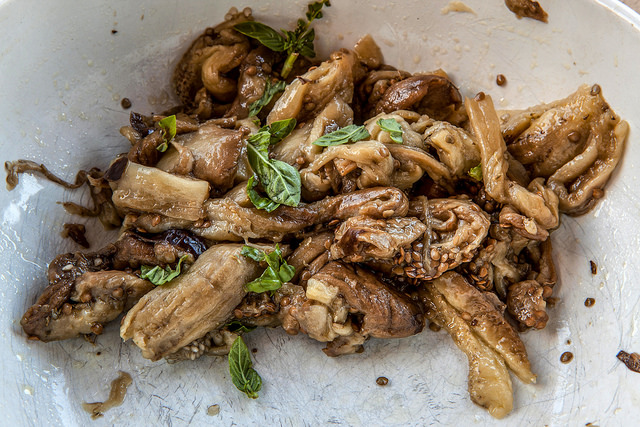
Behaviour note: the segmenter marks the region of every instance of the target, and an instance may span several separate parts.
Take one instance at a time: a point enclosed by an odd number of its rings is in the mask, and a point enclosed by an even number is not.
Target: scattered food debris
[[[472,9],[462,1],[450,1],[445,7],[441,9],[441,15],[445,15],[451,12],[470,13],[475,14],[474,10]]]
[[[585,306],[588,307],[592,307],[595,303],[595,299],[593,298],[587,298],[584,303]]]
[[[626,365],[629,370],[640,373],[640,356],[638,353],[634,353],[630,354],[624,351],[620,351],[616,357]]]
[[[508,9],[514,13],[519,20],[524,17],[534,19],[546,23],[548,22],[548,14],[544,11],[542,7],[538,2],[531,0],[505,0],[505,3]]]
[[[387,385],[389,381],[387,377],[381,376],[382,377],[378,377],[376,380],[377,385],[381,386],[385,386]]]
[[[212,405],[207,408],[207,414],[210,416],[215,416],[219,414],[220,410],[220,406],[217,404],[213,405]]]
[[[82,403],[82,406],[85,411],[91,414],[91,419],[96,419],[103,416],[104,412],[114,407],[119,406],[123,403],[128,388],[132,383],[132,378],[128,373],[120,371],[118,378],[117,378],[111,382],[111,388],[108,399],[104,402]]]
[[[565,352],[561,355],[560,360],[562,363],[566,364],[570,363],[573,359],[574,356],[573,353],[569,352]]]
[[[85,236],[86,230],[85,226],[83,224],[65,223],[62,230],[61,235],[64,238],[69,238],[81,246],[89,249],[90,245]]]
[[[597,266],[595,262],[591,260],[590,263],[591,274],[594,275],[598,274],[597,273]]]

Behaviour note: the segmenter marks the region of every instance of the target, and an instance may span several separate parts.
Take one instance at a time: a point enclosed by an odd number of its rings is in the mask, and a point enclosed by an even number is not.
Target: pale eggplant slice
[[[202,254],[187,272],[165,285],[157,287],[147,294],[128,312],[121,325],[120,334],[125,341],[131,339],[142,351],[143,357],[156,361],[175,352],[211,331],[223,325],[232,315],[232,311],[242,300],[246,293],[244,285],[257,277],[262,270],[258,263],[240,254],[243,244],[220,244],[212,247]]]
[[[112,200],[117,209],[122,212],[142,212],[162,215],[171,218],[193,221],[204,218],[203,204],[209,196],[209,184],[205,181],[192,179],[171,174],[156,168],[140,165],[132,162],[128,162],[122,174],[117,181],[112,182],[113,195]]]
[[[513,395],[512,384],[509,373],[502,358],[479,338],[474,333],[471,327],[452,306],[448,303],[443,295],[437,291],[433,283],[427,283],[422,292],[423,299],[428,307],[427,315],[428,319],[446,330],[450,335],[459,349],[465,353],[468,359],[469,367],[468,388],[471,400],[480,406],[486,408],[492,416],[499,419],[504,417],[513,409]]]
[[[530,365],[525,347],[517,333],[505,319],[503,315],[496,309],[492,302],[483,296],[482,292],[471,285],[460,275],[454,272],[447,272],[438,279],[433,281],[432,284],[438,292],[442,294],[448,303],[460,313],[465,313],[464,316],[469,318],[469,324],[482,341],[502,356],[510,369],[525,383],[535,383],[536,377],[531,371]]]

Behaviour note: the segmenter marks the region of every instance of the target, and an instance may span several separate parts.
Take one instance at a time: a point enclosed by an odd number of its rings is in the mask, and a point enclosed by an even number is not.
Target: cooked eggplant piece
[[[185,105],[191,105],[199,90],[204,86],[213,95],[222,102],[229,102],[235,97],[236,89],[236,81],[224,75],[240,64],[249,51],[249,43],[246,37],[233,29],[234,25],[243,22],[253,20],[251,14],[242,12],[229,14],[227,19],[215,27],[209,28],[195,40],[184,54],[175,69],[172,79],[176,92],[181,102]]]
[[[159,169],[128,162],[121,176],[111,183],[113,190],[113,203],[122,213],[133,212],[141,212],[161,215],[180,220],[194,221],[204,218],[205,214],[203,206],[209,195],[209,184],[205,181],[182,177],[165,172]]]
[[[473,331],[472,327],[464,320],[462,316],[433,285],[427,284],[422,294],[427,310],[428,319],[447,331],[459,349],[467,355],[469,367],[468,388],[471,400],[478,405],[487,409],[492,416],[499,419],[504,417],[513,409],[513,392],[511,379],[504,361],[491,347],[483,342]]]
[[[491,97],[480,93],[475,99],[466,98],[465,104],[470,123],[480,150],[484,189],[492,198],[500,203],[511,205],[524,215],[535,220],[538,226],[548,230],[555,228],[559,225],[558,196],[549,188],[544,186],[542,178],[534,179],[526,189],[507,177],[508,165],[505,154],[507,150],[501,134],[499,122]]]
[[[421,237],[428,228],[420,219],[412,217],[384,219],[375,219],[365,216],[360,216],[347,219],[335,230],[335,239],[330,248],[331,259],[341,259],[347,262],[362,262],[369,259],[374,259],[378,260],[391,259],[399,253],[401,248],[408,246]]]
[[[199,127],[197,131],[177,136],[172,143],[172,148],[167,151],[157,164],[157,168],[170,173],[187,176],[192,176],[197,179],[207,181],[214,196],[222,195],[233,186],[242,153],[245,143],[243,139],[244,134],[241,130],[226,129],[212,123],[205,123]]]
[[[120,330],[120,335],[125,341],[131,339],[141,350],[144,357],[155,361],[174,353],[195,340],[218,328],[231,318],[233,310],[241,301],[246,293],[244,285],[257,277],[262,270],[257,262],[241,255],[242,244],[220,244],[212,247],[200,256],[188,271],[165,285],[157,287],[140,299],[124,318]]]
[[[277,101],[267,118],[267,123],[270,124],[276,121],[292,118],[296,118],[298,122],[303,122],[316,116],[318,112],[322,111],[333,98],[338,98],[347,103],[351,103],[354,89],[353,70],[356,60],[355,56],[352,52],[343,49],[332,54],[329,60],[312,69],[295,79],[292,83],[288,85],[283,94]]]
[[[391,178],[394,167],[394,160],[386,146],[376,141],[361,141],[354,144],[329,147],[316,157],[308,167],[300,171],[302,184],[307,191],[315,195],[327,195],[333,189],[334,193],[344,189],[345,185],[334,185],[335,181],[353,176],[354,184],[350,191],[372,187],[387,186],[391,183]]]
[[[376,113],[389,113],[399,110],[412,110],[439,120],[446,118],[455,108],[461,105],[462,99],[458,90],[446,75],[434,74],[419,74],[409,77],[391,85],[386,91],[376,106]]]
[[[406,215],[409,203],[407,198],[402,191],[391,187],[378,187],[326,198],[308,205],[297,207],[281,206],[270,214],[262,210],[244,207],[234,200],[225,198],[208,200],[204,205],[207,212],[206,225],[195,225],[188,221],[163,218],[156,220],[156,215],[138,215],[125,217],[125,226],[142,228],[148,232],[160,232],[170,228],[185,228],[197,235],[213,241],[236,241],[252,238],[256,239],[267,238],[275,242],[302,231],[309,226],[327,223],[334,220],[343,220],[356,215],[368,215],[375,218],[388,218]]]

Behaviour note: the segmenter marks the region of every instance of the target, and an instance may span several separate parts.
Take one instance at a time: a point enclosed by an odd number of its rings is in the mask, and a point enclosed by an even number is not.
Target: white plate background
[[[364,354],[331,359],[321,352],[322,345],[303,336],[289,337],[280,330],[260,330],[247,335],[248,346],[258,348],[253,360],[265,383],[258,401],[249,400],[232,387],[225,359],[208,358],[172,365],[144,360],[135,346],[120,341],[115,323],[93,345],[81,339],[47,344],[25,340],[18,319],[44,287],[47,263],[59,253],[77,248],[59,235],[63,223],[79,221],[66,215],[57,201],[88,201],[87,193],[69,191],[26,175],[14,192],[0,191],[0,425],[247,425],[255,423],[270,425],[535,425],[632,425],[640,420],[640,375],[627,370],[615,357],[619,350],[640,351],[639,314],[640,190],[638,186],[638,119],[640,115],[640,18],[616,1],[548,0],[542,3],[549,14],[549,24],[514,17],[500,1],[465,0],[475,13],[440,13],[449,1],[334,1],[325,18],[315,24],[320,51],[349,46],[362,35],[371,32],[382,47],[388,63],[413,71],[445,68],[468,96],[482,89],[491,94],[499,107],[520,108],[566,96],[581,83],[599,83],[612,108],[632,125],[625,158],[606,189],[607,196],[594,211],[580,218],[563,217],[561,228],[552,235],[560,282],[555,293],[560,299],[545,330],[523,335],[539,384],[524,386],[514,378],[515,402],[514,412],[500,423],[470,402],[466,388],[467,361],[445,332],[426,331],[409,339],[367,342]],[[129,116],[118,104],[122,96],[131,98],[135,112],[159,111],[172,104],[168,78],[181,53],[206,26],[218,24],[232,3],[228,1],[57,1],[16,0],[0,2],[0,161],[25,158],[44,163],[58,174],[70,180],[79,168],[105,167],[114,155],[127,149],[128,143],[118,132]],[[119,369],[131,373],[134,379],[124,403],[93,423],[80,407],[82,401],[104,400]],[[306,9],[306,2],[246,1],[258,19],[275,27],[291,27]],[[86,221],[95,248],[108,237],[95,221]],[[561,364],[558,357],[566,350],[576,355],[571,364]],[[500,72],[508,78],[507,87],[496,87],[495,76]],[[207,416],[208,405],[220,404],[220,415]],[[379,375],[389,377],[389,386],[380,387],[374,382]],[[597,262],[598,275],[590,275],[589,260]],[[584,307],[586,297],[596,298],[595,307]]]

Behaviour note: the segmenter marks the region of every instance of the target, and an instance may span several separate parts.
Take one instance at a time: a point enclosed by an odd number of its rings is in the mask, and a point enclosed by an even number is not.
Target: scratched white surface
[[[0,191],[0,425],[250,425],[504,425],[634,425],[640,417],[640,375],[630,372],[614,358],[619,350],[640,351],[639,274],[640,188],[638,184],[640,95],[640,19],[627,8],[613,1],[557,0],[543,3],[550,16],[548,25],[517,19],[498,1],[466,0],[475,13],[439,13],[448,0],[376,2],[335,0],[325,19],[315,25],[321,49],[351,45],[362,33],[373,33],[385,52],[387,62],[413,71],[445,67],[467,95],[484,89],[503,107],[522,107],[564,96],[583,83],[600,83],[612,107],[632,125],[625,159],[610,183],[605,200],[594,211],[580,218],[563,218],[563,226],[553,235],[556,262],[559,270],[558,303],[545,330],[523,335],[539,384],[524,386],[514,379],[515,409],[504,421],[496,421],[469,401],[466,389],[467,362],[445,333],[425,332],[409,339],[367,342],[364,354],[332,359],[321,353],[321,344],[273,330],[256,331],[247,336],[248,346],[258,348],[254,361],[265,382],[259,400],[248,400],[231,386],[225,359],[208,358],[174,365],[144,360],[133,345],[121,342],[112,324],[94,346],[80,339],[46,345],[25,340],[18,319],[44,286],[46,265],[58,253],[76,248],[58,236],[63,223],[69,221],[57,200],[87,200],[87,195],[68,192],[26,176],[14,192]],[[0,1],[0,160],[27,158],[46,163],[55,172],[70,179],[78,168],[105,166],[113,155],[127,149],[127,142],[117,133],[128,117],[119,106],[120,97],[129,96],[137,112],[159,111],[170,104],[167,78],[180,53],[201,29],[220,21],[231,1],[125,1],[93,2]],[[104,400],[119,369],[132,373],[133,381],[124,403],[93,423],[80,407],[82,401]],[[249,2],[258,18],[273,25],[288,26],[303,12],[306,2]],[[99,242],[108,238],[94,221],[88,221],[90,241]],[[502,89],[493,83],[498,72],[506,75],[509,83]],[[558,359],[565,350],[576,356],[565,366]],[[219,416],[207,416],[208,405],[220,404]],[[389,385],[381,388],[374,383],[377,376],[389,377]],[[598,275],[590,275],[589,260],[597,262]],[[596,298],[595,307],[584,307],[586,297]]]

